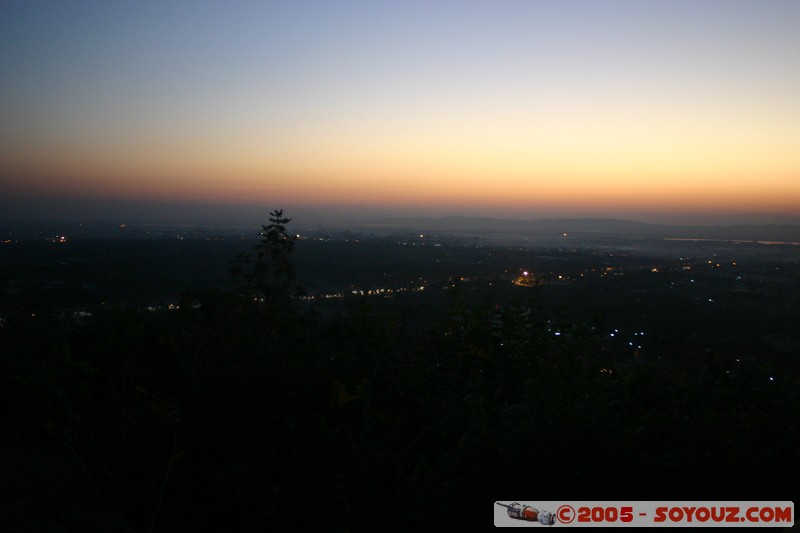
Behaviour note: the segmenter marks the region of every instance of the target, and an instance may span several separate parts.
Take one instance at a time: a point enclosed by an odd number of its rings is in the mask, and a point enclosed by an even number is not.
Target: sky
[[[531,219],[551,217],[610,217],[670,223],[800,223],[800,4],[797,0],[587,1],[560,0],[300,2],[116,1],[52,2],[3,0],[0,13],[0,218],[143,219],[233,221],[238,213],[281,208],[306,216],[467,215]]]

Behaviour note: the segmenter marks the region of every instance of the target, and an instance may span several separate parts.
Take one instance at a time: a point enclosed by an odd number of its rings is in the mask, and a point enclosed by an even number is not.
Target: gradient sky
[[[0,209],[20,216],[40,210],[56,216],[77,204],[86,216],[122,202],[281,207],[296,206],[431,215],[469,214],[531,218],[547,216],[605,216],[678,222],[682,220],[800,222],[800,5],[799,1],[597,1],[313,2],[3,2],[0,6]]]

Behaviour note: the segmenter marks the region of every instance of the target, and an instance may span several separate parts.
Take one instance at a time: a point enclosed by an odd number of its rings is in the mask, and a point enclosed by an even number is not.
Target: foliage
[[[241,291],[251,299],[269,303],[285,303],[291,295],[296,275],[294,266],[290,260],[290,255],[294,249],[296,237],[287,233],[286,226],[292,219],[283,217],[283,210],[276,210],[270,213],[269,224],[263,226],[259,235],[260,241],[254,251],[255,255],[244,253],[239,254],[235,260],[231,275],[242,280]]]
[[[3,424],[5,449],[37,444],[67,451],[97,490],[86,495],[85,507],[102,498],[111,530],[155,531],[196,530],[258,531],[303,525],[348,530],[377,526],[396,528],[488,524],[488,507],[500,492],[545,500],[559,494],[578,499],[787,499],[774,488],[792,482],[798,469],[798,388],[789,381],[768,382],[771,369],[758,367],[732,374],[714,353],[698,354],[693,362],[680,366],[616,355],[605,350],[594,322],[582,323],[534,298],[511,305],[466,303],[456,290],[450,309],[422,335],[408,333],[400,319],[360,301],[348,315],[324,321],[290,309],[294,271],[288,258],[294,246],[281,211],[275,211],[263,232],[255,259],[241,272],[247,295],[258,294],[273,305],[258,306],[215,290],[184,293],[180,312],[146,313],[118,308],[97,323],[77,330],[40,332],[37,337],[4,335],[0,345],[3,399],[15,412]],[[63,521],[91,529],[76,510]],[[65,472],[52,474],[63,484],[78,483]],[[31,513],[19,515],[18,525],[39,520]],[[281,327],[264,327],[264,316]]]

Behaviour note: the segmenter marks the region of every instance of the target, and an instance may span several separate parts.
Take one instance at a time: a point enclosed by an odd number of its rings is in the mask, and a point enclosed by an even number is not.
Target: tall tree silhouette
[[[247,253],[237,254],[231,273],[242,280],[241,290],[247,296],[253,299],[267,303],[273,303],[286,300],[291,297],[296,274],[294,266],[290,260],[290,256],[294,249],[296,237],[286,232],[286,226],[292,219],[284,217],[282,209],[271,211],[268,225],[263,225],[259,235],[261,240],[254,250],[255,257]]]

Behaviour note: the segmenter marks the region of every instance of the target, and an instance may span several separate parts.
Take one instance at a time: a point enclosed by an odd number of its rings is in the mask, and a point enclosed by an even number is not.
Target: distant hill
[[[800,224],[780,225],[775,224],[757,225],[706,226],[702,225],[671,225],[653,224],[627,220],[596,218],[518,220],[510,219],[452,216],[440,218],[386,218],[367,223],[360,223],[358,229],[378,233],[430,232],[458,234],[470,234],[488,237],[499,234],[509,236],[549,237],[571,233],[588,237],[595,236],[641,238],[770,241],[800,243]]]

